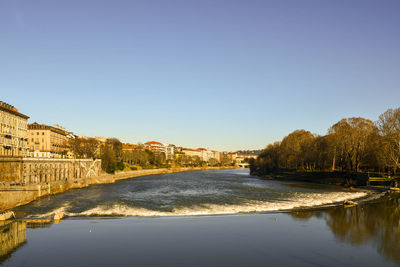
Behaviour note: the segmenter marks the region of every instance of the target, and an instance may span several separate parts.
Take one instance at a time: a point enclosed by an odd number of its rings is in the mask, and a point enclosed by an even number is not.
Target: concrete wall
[[[22,169],[22,158],[16,157],[1,157],[0,160],[0,183],[3,182],[8,183],[15,182],[19,182],[21,181]]]
[[[0,158],[0,185],[15,185],[46,184],[60,181],[69,182],[77,179],[95,177],[100,176],[101,166],[101,160],[81,159],[56,159],[34,158]]]

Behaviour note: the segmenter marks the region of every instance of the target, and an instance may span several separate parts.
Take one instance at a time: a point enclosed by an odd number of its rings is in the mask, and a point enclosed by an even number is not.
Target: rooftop
[[[68,133],[67,131],[63,130],[62,129],[47,125],[41,124],[37,124],[39,123],[35,122],[31,124],[28,124],[28,130],[49,130],[56,133],[63,135],[67,135]]]
[[[162,143],[154,141],[148,141],[150,142],[146,142],[145,145],[164,145]]]
[[[0,101],[0,110],[2,110],[13,114],[14,115],[21,117],[25,119],[27,119],[30,117],[21,113],[13,106],[9,104],[2,101]]]

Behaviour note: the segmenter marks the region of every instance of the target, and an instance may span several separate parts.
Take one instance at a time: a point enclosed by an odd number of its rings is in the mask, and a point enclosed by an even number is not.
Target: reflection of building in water
[[[6,259],[17,249],[26,242],[26,222],[22,221],[8,221],[4,222],[0,222],[0,263]]]
[[[50,228],[53,223],[52,220],[48,219],[50,220],[27,220],[26,222],[27,224],[27,228],[33,229],[40,228]]]

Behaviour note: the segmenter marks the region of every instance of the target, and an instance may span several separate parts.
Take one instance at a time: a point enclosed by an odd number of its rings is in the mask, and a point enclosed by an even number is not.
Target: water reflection
[[[265,252],[253,254],[255,250],[251,249],[245,252],[260,263],[269,258],[276,254],[279,263],[281,259],[278,254],[281,248],[292,244],[291,260],[296,260],[297,242],[303,243],[307,235],[300,235],[296,238],[288,238],[281,234],[288,230],[293,232],[300,231],[299,226],[305,224],[313,231],[313,227],[321,228],[320,233],[328,231],[332,232],[336,238],[338,244],[346,243],[352,246],[348,253],[344,250],[334,251],[338,246],[332,246],[332,250],[326,250],[321,254],[316,254],[312,246],[300,252],[302,261],[311,260],[317,263],[325,263],[322,255],[329,255],[333,259],[344,261],[351,255],[364,252],[363,246],[374,249],[388,261],[400,265],[400,194],[393,194],[367,204],[347,208],[341,207],[335,207],[323,210],[289,212],[290,216],[283,214],[277,214],[210,217],[198,217],[179,220],[173,218],[164,220],[147,218],[124,220],[113,220],[106,223],[104,219],[101,225],[96,225],[96,231],[91,231],[94,227],[92,221],[88,230],[88,222],[77,220],[68,220],[65,226],[61,225],[45,231],[30,230],[35,231],[36,235],[29,234],[31,243],[27,244],[26,237],[27,228],[47,228],[53,224],[49,219],[0,222],[0,265],[5,262],[9,265],[19,266],[23,259],[35,254],[34,250],[39,245],[34,241],[39,237],[50,242],[42,242],[42,246],[47,243],[51,243],[55,238],[59,239],[63,234],[72,235],[72,238],[61,238],[65,244],[54,250],[56,255],[62,255],[67,251],[80,257],[82,252],[70,244],[83,243],[94,249],[87,254],[96,255],[98,249],[105,249],[104,246],[95,247],[99,240],[105,239],[113,247],[118,248],[120,262],[128,261],[130,253],[123,249],[132,247],[141,250],[144,255],[149,252],[165,253],[162,257],[169,258],[168,251],[164,249],[170,241],[182,242],[180,249],[184,251],[184,247],[191,245],[207,252],[207,240],[213,238],[216,233],[220,233],[222,238],[215,238],[221,240],[233,235],[232,244],[246,240],[257,247],[264,247],[268,248]],[[234,248],[227,246],[225,251],[222,247],[218,251],[221,256],[220,260],[224,261],[229,252]],[[328,244],[329,234],[327,238],[317,239],[318,247]],[[191,260],[202,259],[198,254],[193,252]],[[181,232],[188,233],[187,238],[177,238]],[[137,238],[133,240],[130,235],[125,238],[127,231]],[[167,226],[172,230],[164,232],[163,226]],[[247,229],[249,224],[255,226],[251,230]],[[90,260],[103,260],[93,256]],[[377,262],[381,264],[384,259],[380,257]],[[276,216],[283,222],[277,224]],[[25,249],[15,252],[25,244]],[[212,236],[207,236],[207,231],[211,231]],[[225,232],[221,227],[228,225]],[[153,231],[158,231],[156,236],[152,235]],[[269,234],[262,236],[262,230]],[[200,239],[195,233],[205,237]],[[142,260],[146,260],[148,256],[143,256]],[[362,263],[362,260],[350,262]],[[318,227],[325,224],[329,227]],[[275,218],[275,220],[265,220],[269,218]],[[289,259],[284,256],[283,261]],[[86,265],[84,260],[81,265]],[[32,264],[36,263],[34,258]],[[275,230],[278,234],[274,235]]]
[[[366,244],[373,246],[382,255],[387,259],[400,265],[400,194],[392,194],[374,202],[358,206],[348,208],[340,207],[331,208],[323,211],[302,211],[290,213],[293,218],[305,220],[315,217],[325,219],[326,223],[329,227],[336,238],[342,242],[348,243],[355,246]]]
[[[0,224],[0,263],[1,263],[10,257],[15,251],[26,243],[26,222],[22,221],[2,221]]]

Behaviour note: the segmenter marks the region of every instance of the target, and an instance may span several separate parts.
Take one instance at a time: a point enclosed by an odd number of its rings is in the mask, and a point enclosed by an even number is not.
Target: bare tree
[[[395,174],[400,165],[400,108],[395,109],[388,109],[385,113],[381,114],[376,124],[383,139],[383,146],[384,152],[383,157],[388,167],[392,168]]]
[[[76,138],[70,139],[70,148],[71,150],[74,154],[76,158],[95,158],[98,156],[99,152],[99,142],[94,138],[81,138],[80,137]]]
[[[330,128],[329,133],[332,135],[335,149],[335,155],[339,157],[339,163],[344,170],[355,171],[359,171],[361,164],[362,164],[368,148],[368,141],[377,129],[372,121],[367,119],[356,117],[343,119]]]

